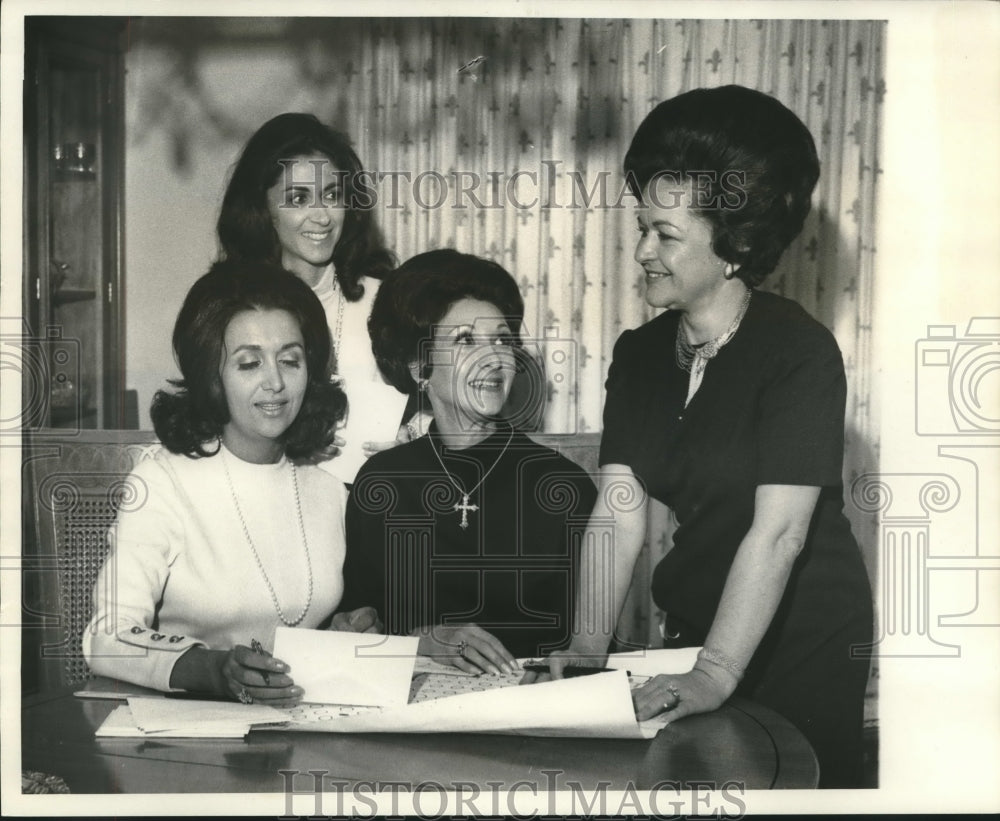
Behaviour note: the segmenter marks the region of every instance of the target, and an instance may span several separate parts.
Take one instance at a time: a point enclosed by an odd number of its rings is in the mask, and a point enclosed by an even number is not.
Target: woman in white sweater
[[[195,283],[184,302],[174,329],[173,344],[182,379],[173,382],[177,392],[158,391],[150,413],[164,449],[138,466],[129,478],[133,495],[109,534],[111,551],[94,589],[95,614],[83,638],[85,656],[93,672],[161,690],[190,690],[277,705],[293,703],[302,696],[287,665],[269,655],[277,626],[363,630],[376,627],[371,609],[332,617],[343,593],[345,487],[328,473],[308,462],[329,446],[347,402],[341,389],[328,380],[331,344],[322,305],[306,284],[272,264],[222,262]]]

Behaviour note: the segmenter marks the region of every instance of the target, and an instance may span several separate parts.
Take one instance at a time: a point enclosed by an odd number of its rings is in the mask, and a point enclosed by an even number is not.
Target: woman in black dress
[[[470,673],[516,671],[515,659],[541,655],[568,645],[571,632],[578,543],[595,500],[595,487],[587,474],[570,460],[520,434],[502,413],[514,378],[524,307],[515,279],[498,264],[451,250],[437,250],[413,257],[383,281],[368,322],[375,356],[385,377],[403,393],[418,391],[434,414],[428,434],[372,456],[361,469],[348,499],[344,610],[371,605],[381,613],[388,633],[420,636],[419,652]]]
[[[628,181],[640,202],[636,259],[645,271],[647,303],[667,311],[618,339],[609,373],[601,450],[601,490],[593,521],[614,517],[613,576],[604,583],[595,549],[585,553],[580,590],[602,591],[581,601],[572,647],[552,658],[552,675],[559,676],[569,657],[604,658],[616,620],[645,534],[647,498],[651,496],[669,506],[678,520],[672,548],[653,573],[652,595],[664,614],[665,646],[704,646],[691,674],[656,677],[634,695],[640,720],[668,710],[674,719],[715,709],[734,693],[769,705],[797,725],[817,751],[823,786],[859,786],[867,660],[852,659],[852,648],[872,641],[871,590],[858,547],[842,510],[842,461],[846,386],[841,354],[831,333],[791,300],[755,290],[802,227],[820,170],[814,144],[804,124],[776,99],[740,86],[690,91],[658,105],[641,124],[624,159]]]

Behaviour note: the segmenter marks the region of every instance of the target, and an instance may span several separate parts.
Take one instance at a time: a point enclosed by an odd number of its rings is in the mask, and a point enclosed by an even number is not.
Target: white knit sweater
[[[257,639],[270,651],[276,628],[281,622],[261,570],[248,543],[225,471],[226,466],[253,544],[287,619],[295,620],[307,601],[309,575],[294,496],[291,464],[284,458],[276,464],[250,464],[225,451],[209,458],[194,459],[160,450],[154,458],[139,464],[128,479],[135,492],[109,533],[111,551],[94,587],[94,616],[83,637],[84,653],[93,672],[167,691],[173,665],[183,652],[196,644],[222,650]],[[343,594],[345,489],[334,477],[313,466],[296,467],[302,516],[309,550],[313,590],[310,607],[298,627],[314,628],[334,611]]]

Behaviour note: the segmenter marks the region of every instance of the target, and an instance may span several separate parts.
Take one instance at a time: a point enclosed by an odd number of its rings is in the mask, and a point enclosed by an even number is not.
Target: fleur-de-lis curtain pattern
[[[632,258],[637,236],[633,200],[622,188],[621,161],[636,126],[656,103],[691,88],[740,83],[776,96],[803,119],[816,139],[823,172],[804,231],[763,286],[795,299],[834,332],[844,354],[848,381],[846,482],[877,466],[878,432],[871,406],[871,333],[876,193],[881,172],[879,157],[885,23],[876,21],[583,19],[389,18],[259,22],[248,38],[263,41],[272,64],[285,63],[278,82],[259,81],[259,114],[202,94],[197,55],[207,47],[188,27],[184,38],[160,34],[149,46],[174,56],[161,59],[160,96],[147,98],[145,110],[174,135],[175,162],[182,166],[192,130],[213,131],[214,139],[241,143],[263,119],[285,110],[309,110],[352,136],[378,194],[377,213],[390,244],[401,260],[428,249],[449,246],[495,259],[515,275],[526,301],[525,332],[539,338],[548,378],[544,429],[548,432],[600,432],[604,381],[616,337],[654,316],[643,300],[642,271]],[[659,522],[643,561],[652,565],[670,545]],[[636,606],[638,634],[656,636],[642,595]],[[860,540],[874,545],[874,523],[854,515]],[[637,574],[636,589],[645,586],[646,566]]]

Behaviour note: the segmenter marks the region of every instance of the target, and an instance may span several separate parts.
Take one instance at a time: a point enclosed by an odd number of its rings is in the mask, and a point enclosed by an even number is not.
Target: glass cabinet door
[[[113,27],[98,22],[94,32],[76,30],[71,38],[59,27],[57,18],[29,18],[26,33],[25,111],[26,191],[26,314],[35,346],[33,374],[24,369],[27,427],[78,428],[118,428],[121,422],[123,367],[120,219],[122,149],[121,62]]]

